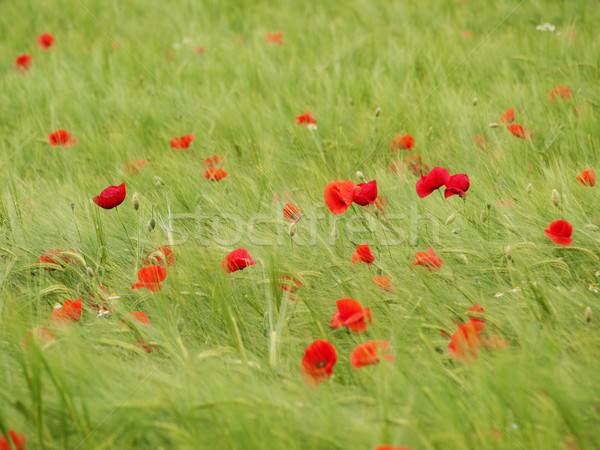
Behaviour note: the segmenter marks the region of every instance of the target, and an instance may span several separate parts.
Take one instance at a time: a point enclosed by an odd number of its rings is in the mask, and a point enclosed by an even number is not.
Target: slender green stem
[[[118,207],[114,208],[116,209],[117,215],[124,231],[126,239],[128,243],[132,253],[135,259],[136,258],[137,260],[137,255],[129,238],[128,235],[125,225],[119,212],[119,208]]]

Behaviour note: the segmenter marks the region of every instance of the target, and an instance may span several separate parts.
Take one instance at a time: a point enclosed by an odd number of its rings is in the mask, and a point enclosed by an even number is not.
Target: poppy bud
[[[490,128],[497,128],[499,126],[498,123],[491,123],[487,126]]]
[[[556,189],[553,189],[552,192],[551,197],[553,202],[555,206],[559,206],[561,201],[561,197],[559,193]]]
[[[505,252],[506,256],[508,260],[512,260],[512,254],[511,247],[509,246],[507,246]]]
[[[155,182],[156,187],[160,187],[164,185],[165,183],[163,179],[157,176],[154,176],[153,178]]]
[[[428,131],[428,137],[431,137],[433,133],[433,127],[430,127]]]
[[[337,240],[339,236],[339,231],[338,231],[336,226],[334,224],[334,227],[331,233],[332,238],[335,240]]]
[[[88,267],[87,270],[88,275],[91,277],[93,277],[94,276],[94,272],[92,268],[90,267]]]
[[[456,218],[456,213],[454,213],[447,217],[445,224],[448,225],[453,222]]]
[[[592,311],[590,307],[588,305],[585,310],[585,318],[586,322],[590,322],[592,318]]]
[[[181,317],[177,319],[176,324],[177,328],[180,333],[183,332],[183,331],[185,327],[185,319],[184,319]]]
[[[364,180],[364,175],[361,171],[358,171],[357,170],[356,175],[359,179]]]
[[[375,111],[375,117],[379,117],[381,113],[381,109],[379,106]]]
[[[478,102],[478,101],[477,97],[474,97],[472,101],[473,105],[476,106]]]
[[[135,210],[138,210],[140,205],[139,198],[139,196],[137,192],[135,192],[132,197],[132,204]]]
[[[532,183],[529,183],[526,188],[527,193],[530,194],[532,192],[533,188],[533,187]]]
[[[481,222],[485,223],[487,220],[487,214],[485,211],[481,213],[480,218]]]
[[[288,232],[291,238],[292,237],[296,234],[296,225],[295,223],[291,223],[289,227]]]
[[[147,226],[147,228],[149,232],[151,231],[155,228],[156,224],[155,219],[153,218],[151,218],[148,223]]]

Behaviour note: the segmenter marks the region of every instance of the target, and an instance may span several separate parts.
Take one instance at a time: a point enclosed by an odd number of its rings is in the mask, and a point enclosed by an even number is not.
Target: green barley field
[[[600,169],[600,39],[600,3],[594,0],[420,0],[368,1],[130,0],[1,0],[0,5],[1,54],[0,125],[0,391],[0,448],[55,449],[591,449],[600,448],[600,198],[591,173]],[[435,167],[448,169],[441,181],[428,173]],[[432,195],[417,196],[418,182]]]

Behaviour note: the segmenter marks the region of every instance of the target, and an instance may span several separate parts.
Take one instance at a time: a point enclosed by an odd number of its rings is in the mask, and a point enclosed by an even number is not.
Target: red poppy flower
[[[443,260],[435,255],[434,250],[430,246],[427,250],[427,253],[423,252],[416,252],[414,255],[417,261],[410,261],[414,265],[421,265],[428,268],[430,270],[436,270],[440,268],[442,264]]]
[[[164,267],[169,266],[174,266],[175,256],[171,247],[165,245],[156,250],[152,251],[144,258],[143,263],[144,266],[155,265],[155,264],[160,265]],[[166,265],[164,264],[166,260]]]
[[[137,161],[130,161],[124,164],[124,168],[125,172],[129,174],[134,175],[138,174],[147,164],[147,161],[143,160],[139,160]]]
[[[374,204],[377,198],[377,184],[375,179],[371,181],[366,183],[361,183],[355,186],[360,188],[361,191],[355,190],[355,194],[353,199],[354,203],[355,203],[361,206],[365,206],[370,204]]]
[[[548,100],[553,104],[554,104],[557,98],[566,99],[566,100],[571,99],[571,90],[567,87],[560,85],[558,85],[548,93]]]
[[[375,255],[371,251],[368,244],[358,245],[356,247],[357,251],[352,254],[352,261],[354,265],[361,261],[365,262],[367,265],[371,265],[375,259]]]
[[[399,137],[397,137],[391,141],[389,146],[392,153],[401,150],[405,150],[412,151],[414,144],[414,138],[409,134]]]
[[[62,256],[63,250],[56,249],[48,251],[42,255],[40,257],[36,262],[36,264],[54,264],[63,267],[67,264],[73,262],[78,263],[77,259],[72,259],[66,256]],[[46,267],[45,270],[49,271],[53,271],[56,269]]]
[[[573,228],[567,221],[562,220],[558,220],[552,222],[547,229],[544,230],[545,234],[555,243],[560,245],[567,246],[571,245],[573,240],[571,236]]]
[[[82,312],[82,297],[74,301],[68,300],[64,301],[61,307],[58,307],[53,310],[50,319],[51,325],[56,328],[62,328],[80,320]]]
[[[47,50],[52,47],[56,45],[55,39],[51,34],[45,33],[37,37],[36,40],[38,46],[44,50]]]
[[[193,49],[196,54],[200,55],[205,51],[205,47],[201,46],[195,46]]]
[[[284,208],[283,211],[284,218],[290,223],[296,223],[301,219],[302,215],[299,210],[298,207],[291,203],[287,203]]]
[[[523,129],[522,125],[518,124],[511,124],[507,126],[507,128],[513,135],[522,139],[526,139],[531,138],[531,134]]]
[[[214,168],[212,168],[204,172],[204,177],[212,181],[219,181],[229,176],[228,172],[224,171],[225,170]]]
[[[316,340],[307,346],[301,365],[301,375],[304,381],[309,388],[314,390],[324,381],[331,377],[333,368],[337,360],[337,354],[333,345],[328,340]]]
[[[584,171],[583,170],[580,175],[576,177],[576,180],[580,182],[583,186],[591,186],[591,187],[595,186],[595,173],[592,169],[588,169]]]
[[[317,124],[317,120],[313,117],[310,111],[308,111],[304,114],[300,115],[296,117],[296,126],[304,124],[309,125],[313,125]]]
[[[21,343],[23,350],[27,351],[29,346],[33,342],[40,344],[46,344],[51,342],[55,340],[53,333],[47,328],[41,327],[37,327],[28,331],[27,335],[23,339]],[[0,444],[0,450],[3,448]]]
[[[137,275],[139,281],[132,285],[132,289],[145,288],[153,292],[161,291],[162,287],[162,281],[164,281],[167,275],[166,269],[162,266],[153,265],[141,268]]]
[[[53,146],[71,146],[77,143],[76,139],[71,138],[71,132],[66,130],[58,130],[48,135],[49,143]]]
[[[468,322],[467,324],[460,326],[452,336],[447,348],[449,355],[459,361],[468,363],[475,362],[478,358],[481,345],[481,341],[474,323]]]
[[[470,322],[474,325],[476,331],[479,333],[485,328],[485,320],[477,317],[469,317]],[[479,305],[475,305],[470,307],[466,310],[469,312],[472,312],[480,314],[484,314],[485,312],[483,308]]]
[[[5,436],[0,436],[0,450],[10,450],[14,447],[15,450],[25,450],[26,439],[24,434],[19,434],[12,430],[9,430],[8,434],[9,434],[10,438],[12,441],[12,445],[8,442]]]
[[[338,215],[344,213],[352,203],[354,199],[355,189],[355,185],[350,179],[342,182],[336,180],[336,181],[330,183],[325,187],[324,194],[324,200],[329,209],[334,215]]]
[[[296,295],[298,291],[303,285],[302,281],[294,277],[286,275],[278,276],[277,275],[277,279],[281,282],[278,283],[278,288],[279,288],[290,293],[289,297],[290,301],[296,301]]]
[[[501,116],[500,121],[502,123],[506,123],[506,124],[514,122],[515,118],[514,109],[510,108]]]
[[[195,138],[196,137],[192,134],[187,134],[189,135],[185,135],[180,138],[175,138],[170,141],[170,146],[175,149],[184,150],[188,149],[191,143]]]
[[[458,194],[461,199],[466,195],[466,191],[469,189],[470,185],[469,179],[466,174],[456,174],[451,176],[450,176],[445,186],[446,186],[445,192],[444,194],[445,198]]]
[[[126,189],[124,183],[118,186],[110,186],[103,190],[100,195],[96,196],[93,200],[96,204],[104,209],[111,209],[121,204],[124,200],[126,196]]]
[[[265,43],[268,44],[277,44],[281,46],[285,45],[283,44],[282,39],[283,33],[281,32],[273,33],[269,32],[266,34]]]
[[[391,285],[391,278],[390,276],[386,277],[384,277],[377,275],[370,281],[375,284],[382,290],[389,293],[394,293],[394,290]]]
[[[29,70],[32,64],[32,60],[33,60],[32,56],[27,54],[26,54],[19,56],[16,60],[15,65],[15,69],[21,73],[23,75]]]
[[[370,308],[368,307],[363,308],[359,302],[353,299],[347,298],[336,300],[336,304],[339,310],[333,315],[331,322],[332,328],[336,329],[345,326],[349,327],[352,331],[357,332],[365,331],[367,328],[367,323],[365,319],[372,323]]]
[[[246,249],[241,248],[233,251],[227,254],[223,259],[221,265],[223,273],[230,273],[234,272],[238,270],[242,270],[246,267],[257,264],[251,257],[249,253]]]
[[[434,190],[438,189],[443,186],[449,181],[450,175],[447,169],[440,167],[434,167],[428,174],[423,176],[417,181],[416,186],[416,192],[420,198],[424,198],[431,194]]]
[[[139,311],[128,312],[127,316],[131,321],[138,322],[145,325],[150,326],[151,324],[150,320],[146,313]],[[122,326],[126,326],[126,322],[120,321],[120,325]]]
[[[392,362],[395,360],[394,356],[386,353],[391,344],[387,341],[383,340],[371,340],[357,346],[351,353],[350,360],[352,367],[358,369],[372,364],[376,364],[380,362],[380,356],[381,354],[386,361]]]
[[[203,164],[209,169],[222,167],[225,161],[225,157],[220,155],[213,155],[211,156],[206,158]]]

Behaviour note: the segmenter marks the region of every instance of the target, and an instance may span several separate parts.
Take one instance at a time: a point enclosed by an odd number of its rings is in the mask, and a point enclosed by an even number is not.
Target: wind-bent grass
[[[24,432],[30,448],[372,448],[383,443],[422,449],[475,448],[598,448],[600,444],[598,292],[600,204],[596,187],[583,188],[574,178],[585,168],[599,169],[598,90],[600,43],[597,38],[598,3],[537,0],[490,2],[476,1],[366,2],[135,1],[59,0],[44,3],[6,2],[0,3],[3,67],[0,95],[0,351],[0,429]],[[409,132],[424,163],[469,175],[472,184],[466,198],[416,197],[412,173],[391,170],[390,140]],[[31,327],[46,326],[54,304],[98,293],[98,284],[119,296],[116,312],[103,319],[85,307],[80,323],[54,332],[57,341],[21,349],[21,341]],[[475,302],[485,308],[486,333],[511,341],[506,349],[483,353],[475,364],[458,363],[449,356],[440,329],[452,332]],[[357,169],[388,199],[384,217],[358,207],[334,217],[323,203],[323,187],[332,180],[356,179]],[[307,345],[315,339],[330,339],[339,354],[333,377],[312,392],[302,382],[299,365]],[[170,243],[177,258],[160,292],[131,290],[144,254]],[[337,298],[352,297],[372,309],[373,323],[364,334],[329,327]],[[370,339],[388,339],[395,361],[353,370],[348,359],[353,347]],[[116,210],[102,210],[89,201],[107,186],[126,183],[128,199]],[[221,258],[234,248],[246,248],[259,264],[232,274],[221,274]],[[34,264],[45,251],[58,248],[71,252],[80,262],[52,272]],[[534,139],[518,140],[503,127],[488,128],[510,106]],[[552,245],[542,231],[559,218],[574,225],[572,247]],[[229,177],[218,183],[205,180],[203,160],[213,154],[225,155]],[[432,246],[444,261],[439,273],[410,265],[414,253]],[[290,194],[303,215],[291,240],[281,211]],[[299,277],[304,284],[293,303],[277,286],[279,274]],[[70,147],[50,147],[46,135],[58,129],[70,130],[79,143]],[[376,255],[376,266],[351,265],[351,253],[367,242]],[[153,322],[150,328],[119,321],[129,311],[145,311]],[[18,55],[33,54],[33,66],[24,78],[10,67]],[[548,103],[547,92],[558,84],[570,87],[574,98]],[[191,132],[197,137],[186,152],[170,148],[168,141]],[[294,117],[310,110],[318,121],[318,131],[295,125]],[[377,274],[391,275],[394,294],[382,292],[370,280]],[[36,47],[35,36],[52,32],[58,45],[46,52]],[[126,174],[123,163],[143,158],[149,163],[138,175]],[[265,44],[265,33],[282,30],[284,46]],[[132,344],[137,338],[158,349],[150,354]],[[490,146],[479,150],[474,135],[486,136]],[[544,21],[557,25],[555,32],[535,30]],[[140,210],[131,207],[132,193],[139,192]],[[551,200],[552,188],[562,195],[558,207]],[[595,315],[588,324],[583,313],[589,305]],[[146,228],[154,216],[156,229]]]

